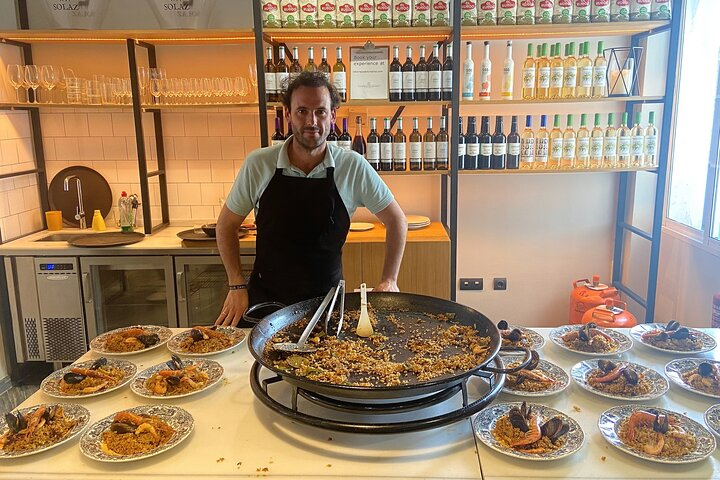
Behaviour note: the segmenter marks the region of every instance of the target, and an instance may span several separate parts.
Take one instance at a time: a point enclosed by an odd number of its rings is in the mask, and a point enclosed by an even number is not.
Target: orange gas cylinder
[[[582,323],[584,324],[592,322],[596,324],[600,327],[611,328],[630,328],[636,325],[636,319],[627,309],[627,303],[609,298],[603,304],[590,309],[582,316]]]
[[[621,300],[618,291],[614,288],[601,283],[599,275],[593,275],[592,282],[587,279],[576,280],[573,284],[573,289],[570,296],[570,309],[569,324],[581,324],[584,313],[594,307],[599,305],[603,305],[606,299],[610,299]]]

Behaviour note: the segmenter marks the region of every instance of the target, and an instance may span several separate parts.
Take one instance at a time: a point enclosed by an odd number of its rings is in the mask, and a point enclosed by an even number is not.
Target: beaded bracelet
[[[228,285],[228,289],[231,290],[236,290],[247,289],[247,285],[245,284],[239,284],[235,285]]]

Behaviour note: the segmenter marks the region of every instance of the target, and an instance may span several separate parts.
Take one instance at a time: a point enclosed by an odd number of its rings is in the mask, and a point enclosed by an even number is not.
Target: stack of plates
[[[424,228],[430,225],[430,218],[425,216],[417,215],[407,215],[408,229],[412,230]]]

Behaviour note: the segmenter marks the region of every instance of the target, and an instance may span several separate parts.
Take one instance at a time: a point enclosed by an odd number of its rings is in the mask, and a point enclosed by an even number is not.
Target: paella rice
[[[179,345],[182,350],[191,353],[199,354],[216,352],[227,349],[233,345],[233,339],[225,332],[212,327],[196,326],[191,329],[187,337],[181,341]]]
[[[502,347],[516,347],[531,348],[533,345],[533,341],[526,333],[526,332],[519,328],[511,328],[507,321],[501,320],[497,325],[502,342]]]
[[[695,389],[713,395],[720,395],[720,365],[708,362],[702,362],[695,368],[690,369],[680,375],[684,382]]]
[[[697,351],[703,349],[703,343],[700,339],[693,336],[681,339],[669,338],[648,335],[642,337],[644,342],[655,347],[667,350],[682,351]]]
[[[49,407],[41,406],[23,415],[18,413],[14,414],[10,413],[6,414],[8,427],[0,438],[0,449],[7,452],[15,452],[32,451],[44,446],[54,444],[64,439],[77,423],[77,421],[66,417],[62,407]]]
[[[194,363],[190,362],[183,363],[177,356],[173,355],[171,361],[166,362],[168,368],[157,371],[145,381],[145,387],[156,395],[165,396],[174,396],[186,394],[201,389],[207,384],[209,377],[204,371],[198,369],[198,365]]]
[[[567,347],[573,350],[594,353],[609,353],[618,350],[618,344],[614,340],[603,337],[596,336],[592,338],[592,342],[584,341],[579,338],[567,341],[565,343]]]
[[[695,436],[678,425],[678,419],[671,415],[665,415],[652,411],[637,410],[621,421],[618,432],[619,438],[628,446],[650,455],[656,456],[676,458],[687,455],[695,450],[697,443]]]
[[[493,437],[502,445],[520,452],[543,455],[555,451],[563,447],[565,443],[565,436],[568,432],[570,427],[559,415],[546,420],[537,415],[523,402],[521,407],[514,406],[508,412],[497,420],[492,430]]]
[[[125,378],[125,373],[122,369],[109,365],[104,365],[91,372],[87,369],[71,368],[69,373],[74,375],[65,375],[59,382],[59,390],[66,395],[78,395],[89,394],[112,388]],[[77,378],[79,382],[73,383]]]
[[[639,395],[645,395],[652,391],[652,384],[648,380],[644,374],[631,366],[626,364],[617,364],[613,362],[601,359],[598,363],[598,367],[588,372],[586,379],[587,384],[597,390],[610,394],[631,397]]]
[[[132,327],[110,334],[105,340],[105,348],[108,352],[121,353],[125,353],[143,350],[158,343],[160,339],[159,335],[139,327]]]
[[[112,423],[107,431],[103,432],[101,439],[101,450],[107,454],[118,456],[129,456],[151,451],[165,444],[171,439],[175,432],[173,428],[158,417],[149,415],[138,415],[128,411],[123,411],[116,414]]]
[[[523,369],[515,373],[507,374],[506,385],[512,388],[512,390],[537,393],[545,391],[557,383],[556,380],[546,375],[538,369],[532,370]],[[511,369],[520,365],[520,362],[512,362],[507,366]]]

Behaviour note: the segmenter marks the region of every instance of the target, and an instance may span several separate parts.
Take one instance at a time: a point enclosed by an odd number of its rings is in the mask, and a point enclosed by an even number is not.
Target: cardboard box
[[[279,0],[262,0],[262,5],[261,3],[263,26],[273,28],[279,28],[281,24],[280,11],[280,4]]]
[[[299,28],[299,15],[300,13],[298,0],[281,0],[280,4],[281,12],[281,23],[284,28]]]

